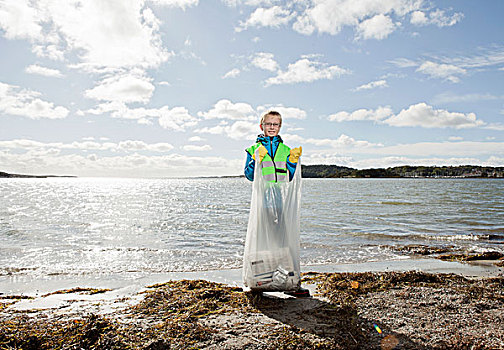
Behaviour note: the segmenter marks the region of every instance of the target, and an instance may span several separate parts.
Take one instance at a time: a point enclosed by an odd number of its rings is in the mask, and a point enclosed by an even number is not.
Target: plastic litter
[[[299,215],[301,199],[301,163],[299,159],[293,180],[289,182],[277,182],[273,183],[265,181],[261,173],[261,163],[256,163],[252,192],[251,205],[244,252],[243,273],[244,284],[252,290],[271,291],[286,291],[299,289],[300,281],[300,226]],[[259,159],[257,153],[255,159]]]

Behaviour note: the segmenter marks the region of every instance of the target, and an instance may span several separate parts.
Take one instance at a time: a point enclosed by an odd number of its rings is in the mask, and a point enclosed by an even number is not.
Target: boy
[[[261,118],[260,129],[265,133],[258,136],[255,144],[247,149],[247,156],[246,165],[244,171],[245,175],[248,180],[253,181],[254,177],[255,159],[255,151],[259,147],[259,163],[263,162],[265,156],[266,158],[267,163],[263,163],[263,175],[268,182],[278,182],[287,181],[287,172],[289,181],[293,178],[296,168],[298,160],[302,152],[302,147],[291,149],[284,144],[279,134],[282,122],[280,113],[273,111],[269,111]],[[273,161],[273,166],[269,163]]]
[[[244,173],[247,179],[253,182],[257,154],[259,159],[257,164],[261,167],[261,174],[266,182],[273,183],[291,181],[294,176],[299,158],[302,152],[302,147],[291,149],[284,144],[279,134],[282,122],[282,118],[279,112],[274,111],[270,111],[262,116],[259,127],[265,133],[258,136],[255,144],[246,149],[247,157]],[[269,242],[258,242],[259,246],[266,250],[268,245],[282,247],[286,228],[284,220],[281,196],[275,191],[275,187],[269,187],[270,191],[264,194],[264,199],[267,203],[263,204],[267,209],[267,213],[263,220],[268,220],[271,231],[275,233]],[[302,288],[298,284],[298,289],[294,291],[287,291],[283,293],[298,297],[309,297],[311,293],[306,289]]]

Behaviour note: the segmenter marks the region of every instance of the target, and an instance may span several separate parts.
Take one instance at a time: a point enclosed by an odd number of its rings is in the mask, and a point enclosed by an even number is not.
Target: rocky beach
[[[0,318],[0,348],[5,349],[500,349],[504,348],[504,280],[501,269],[492,265],[492,273],[486,274],[481,261],[479,266],[457,263],[460,269],[454,273],[400,269],[396,271],[326,272],[304,272],[302,284],[311,290],[313,298],[293,298],[280,293],[253,294],[238,285],[225,284],[197,278],[172,280],[147,286],[136,292],[120,294],[112,289],[82,288],[65,289],[38,295],[1,295]]]

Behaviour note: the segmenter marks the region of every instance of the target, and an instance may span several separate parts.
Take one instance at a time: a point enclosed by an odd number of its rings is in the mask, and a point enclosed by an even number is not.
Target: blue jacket
[[[283,142],[280,136],[267,137],[260,133],[257,138],[256,142],[260,142],[267,150],[270,156],[273,158],[280,142],[284,143]],[[244,170],[245,177],[252,182],[254,179],[255,161],[250,154],[246,150],[247,157]],[[291,163],[288,158],[286,161],[289,174],[289,180],[292,180],[296,169],[297,163]]]

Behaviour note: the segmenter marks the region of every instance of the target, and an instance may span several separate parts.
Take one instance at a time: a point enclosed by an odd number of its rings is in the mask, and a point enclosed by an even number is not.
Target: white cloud
[[[415,11],[411,13],[411,18],[410,22],[413,24],[418,25],[426,25],[430,22],[429,21],[424,11]]]
[[[285,140],[289,140],[289,143],[310,144],[320,147],[327,147],[339,149],[343,148],[348,149],[356,148],[360,149],[374,147],[381,147],[381,144],[376,144],[363,140],[356,140],[348,135],[342,134],[336,139],[330,139],[326,138],[322,139],[312,138],[304,138],[300,136],[296,135],[288,134],[281,135]]]
[[[207,112],[198,112],[198,116],[202,117],[207,120],[212,119],[232,120],[237,121],[255,122],[253,128],[254,128],[253,133],[259,132],[258,127],[260,116],[270,110],[274,110],[280,113],[284,121],[287,120],[295,119],[299,120],[306,119],[307,115],[306,111],[295,107],[286,107],[282,105],[270,105],[258,106],[256,111],[251,105],[244,103],[234,103],[226,99],[222,99],[217,102],[212,109]],[[203,129],[206,133],[219,134],[224,134],[226,130],[230,130],[227,121],[223,121],[220,126],[199,129],[200,133]],[[235,128],[239,126],[249,130],[250,123],[237,123],[233,124]]]
[[[271,53],[260,52],[255,55],[252,59],[251,64],[256,67],[266,70],[274,72],[278,70],[278,64],[274,59],[274,55]]]
[[[25,70],[25,72],[31,74],[35,74],[49,77],[53,77],[60,78],[64,76],[59,70],[40,66],[38,65],[29,65]]]
[[[333,121],[339,122],[350,121],[362,121],[367,120],[376,121],[380,121],[393,115],[393,112],[390,107],[379,107],[375,110],[360,109],[350,113],[344,111],[333,114],[328,117],[328,120]]]
[[[226,126],[220,125],[212,127],[205,127],[198,129],[194,130],[195,133],[209,134],[214,135],[219,135],[224,134],[226,130]]]
[[[464,75],[467,71],[454,65],[447,64],[443,64],[435,63],[430,61],[426,61],[420,65],[420,67],[415,71],[428,75],[433,78],[439,78],[447,80],[454,83],[458,83],[460,80],[458,75]]]
[[[390,157],[374,158],[359,160],[350,159],[344,163],[342,162],[338,163],[347,166],[359,169],[374,168],[378,167],[383,168],[408,165],[415,166],[454,166],[472,164],[472,165],[491,166],[502,166],[504,163],[504,159],[496,157],[489,157],[485,160],[471,157],[449,157],[445,158],[439,157],[434,157],[428,158],[422,157],[416,158],[405,156],[388,156]],[[335,163],[327,163],[331,165]]]
[[[475,113],[466,113],[452,112],[441,109],[435,109],[425,103],[420,103],[412,105],[395,115],[390,107],[380,107],[375,110],[360,109],[350,113],[345,111],[338,112],[329,116],[328,120],[337,122],[352,121],[363,121],[368,120],[382,123],[397,127],[449,128],[459,129],[481,127],[486,125],[486,123],[477,119]]]
[[[404,58],[400,58],[388,61],[400,68],[406,68],[417,67],[416,71],[427,75],[433,78],[439,78],[456,83],[460,82],[460,76],[466,75],[468,69],[473,69],[490,67],[500,65],[504,63],[504,49],[501,47],[488,49],[479,49],[484,52],[477,55],[471,56],[445,57],[431,57],[440,63],[439,63],[428,60],[421,62],[417,62]]]
[[[463,137],[457,136],[451,136],[447,139],[450,141],[462,141],[463,139]]]
[[[404,58],[399,58],[394,60],[388,61],[391,63],[395,65],[400,68],[404,68],[415,67],[419,65],[417,62]]]
[[[453,26],[454,25],[462,20],[464,16],[462,13],[456,13],[450,16],[445,14],[445,11],[437,9],[427,14],[422,11],[415,11],[411,14],[411,18],[410,22],[415,25],[421,26],[426,25],[433,24],[439,27]]]
[[[52,19],[58,27],[60,34],[66,39],[71,49],[82,50],[83,54],[80,57],[82,61],[82,67],[93,69],[104,67],[114,68],[127,67],[140,67],[145,68],[156,67],[167,60],[172,55],[163,47],[159,33],[159,21],[149,8],[142,9],[142,2],[137,0],[129,0],[117,2],[103,2],[96,0],[83,2],[78,6],[68,3],[50,3],[48,12],[52,15]]]
[[[277,28],[288,23],[292,19],[293,15],[289,10],[283,9],[279,6],[275,6],[268,8],[257,8],[249,17],[245,22],[241,22],[239,27],[235,31],[240,31],[246,29],[250,27],[272,27]]]
[[[449,58],[445,57],[438,58],[438,60],[448,64],[456,65],[456,66],[464,68],[477,68],[494,66],[504,64],[504,49],[502,46],[497,46],[499,47],[483,48],[479,49],[480,53],[476,55],[470,56],[461,56]]]
[[[315,32],[336,35],[345,27],[355,28],[357,38],[366,39],[384,39],[406,20],[406,15],[411,14],[410,23],[417,25],[425,25],[432,24],[441,27],[451,26],[459,22],[463,17],[463,13],[447,14],[444,10],[434,9],[427,14],[421,11],[424,6],[424,0],[383,0],[379,1],[371,0],[320,0],[309,2],[298,2],[299,7],[304,4],[305,8],[298,13],[293,29],[301,34],[310,35]]]
[[[242,173],[243,165],[243,159],[228,159],[208,155],[197,157],[192,157],[173,153],[165,155],[154,155],[131,153],[124,155],[113,156],[101,154],[59,154],[55,152],[35,152],[29,151],[21,154],[17,152],[0,152],[0,159],[2,159],[2,166],[10,172],[19,173],[42,174],[62,174],[97,177],[101,176],[144,177],[178,177],[182,174],[190,174],[192,176],[227,175],[236,175]]]
[[[379,14],[369,19],[365,20],[358,24],[357,29],[357,39],[375,39],[380,40],[384,39],[394,31],[396,27],[391,18],[383,14]]]
[[[279,71],[277,76],[266,79],[266,86],[282,84],[291,84],[305,82],[311,82],[323,79],[332,79],[335,77],[339,77],[344,74],[349,74],[349,71],[336,65],[330,66],[326,64],[315,61],[310,61],[307,57],[288,65],[287,71]]]
[[[165,106],[158,108],[130,108],[121,102],[100,103],[96,108],[85,111],[90,114],[99,115],[110,113],[113,118],[131,119],[136,120],[140,123],[148,123],[148,118],[158,118],[159,125],[164,128],[176,131],[183,131],[188,127],[196,126],[198,119],[190,115],[187,109],[183,107],[175,107],[171,109],[167,106]]]
[[[171,84],[167,81],[160,81],[158,84],[158,85],[163,86],[171,86]]]
[[[31,119],[39,119],[43,118],[50,119],[61,119],[67,117],[70,111],[66,108],[61,106],[56,106],[51,102],[45,101],[39,98],[41,94],[32,90],[22,89],[17,86],[6,84],[0,82],[0,112],[4,114],[27,117]]]
[[[258,123],[253,123],[246,121],[237,121],[230,125],[220,125],[213,127],[206,127],[193,131],[196,133],[208,134],[219,135],[225,135],[230,138],[236,140],[246,140],[255,139],[256,136],[260,131]]]
[[[181,8],[185,10],[188,7],[192,7],[198,5],[199,1],[200,0],[149,0],[149,2],[150,2],[162,5],[166,5],[172,7],[177,7]]]
[[[254,7],[263,6],[272,6],[276,3],[280,2],[280,0],[221,0],[226,6],[233,7],[233,8],[243,4]]]
[[[362,85],[354,89],[353,91],[370,90],[370,89],[379,88],[388,87],[387,81],[382,79],[382,80],[373,81],[369,83],[365,84]]]
[[[156,143],[150,144],[137,140],[127,140],[116,143],[110,142],[96,142],[92,140],[86,140],[82,142],[63,143],[57,142],[47,143],[24,139],[17,139],[9,141],[0,141],[0,148],[29,150],[31,151],[42,152],[49,149],[65,150],[94,151],[130,152],[142,151],[157,152],[163,153],[171,151],[174,147],[168,143]]]
[[[189,113],[185,107],[174,107],[171,111],[168,107],[164,107],[159,110],[159,122],[160,126],[166,129],[171,129],[179,131],[184,131],[185,127],[192,126],[197,124],[196,118],[192,117]]]
[[[27,0],[4,0],[0,5],[0,26],[5,32],[5,37],[9,39],[24,39],[37,40],[42,38],[42,27],[40,23],[42,20],[41,15],[36,8],[30,6],[31,1]]]
[[[199,136],[193,136],[189,138],[188,141],[191,142],[200,142],[205,140]]]
[[[239,70],[241,69],[235,68],[226,73],[226,74],[222,76],[222,79],[233,78],[234,78],[240,75],[241,71]]]
[[[401,68],[417,67],[416,72],[428,75],[432,78],[437,78],[446,80],[455,83],[460,82],[460,76],[466,75],[469,69],[485,68],[500,65],[504,63],[504,49],[501,47],[492,47],[491,49],[485,48],[478,49],[481,53],[471,56],[445,57],[431,57],[435,62],[431,60],[426,60],[422,62],[417,62],[403,58],[394,59],[389,62]]]
[[[118,146],[120,150],[127,151],[142,151],[161,152],[161,153],[170,151],[174,148],[172,144],[166,143],[160,143],[148,144],[142,141],[126,140],[128,141],[123,141],[119,142]]]
[[[445,142],[422,142],[410,144],[402,144],[384,147],[380,149],[372,150],[368,153],[410,156],[418,156],[423,157],[428,156],[457,157],[494,155],[504,155],[504,142],[483,142],[465,141],[451,142],[447,141]]]
[[[434,103],[450,103],[471,102],[475,102],[497,100],[504,99],[504,95],[498,96],[500,95],[495,95],[488,93],[482,94],[478,93],[466,94],[441,93],[441,94],[435,96],[432,101]]]
[[[206,119],[218,119],[241,120],[253,120],[257,119],[256,114],[254,110],[249,104],[243,103],[234,103],[226,99],[222,99],[216,103],[212,109],[207,112],[198,112],[198,116],[202,117]]]
[[[417,103],[419,104],[412,105],[407,109],[403,109],[400,113],[385,120],[384,123],[394,126],[401,127],[415,127],[417,126],[427,128],[444,128],[448,127],[457,129],[478,127],[486,124],[482,121],[477,119],[475,113],[467,113],[451,112],[441,109],[436,109],[424,103]]]
[[[490,123],[483,128],[485,129],[491,130],[504,131],[504,124],[502,123]]]
[[[112,76],[103,79],[95,88],[85,91],[85,96],[91,98],[102,101],[111,101],[128,103],[135,102],[141,102],[145,103],[149,101],[155,88],[152,83],[152,79],[147,77],[140,71],[135,71],[131,72]]]
[[[272,110],[276,111],[280,113],[283,121],[291,119],[296,119],[301,120],[306,119],[307,115],[306,111],[295,107],[285,107],[281,105],[269,105],[267,106],[260,106],[257,108],[258,114],[262,115],[268,111]]]
[[[456,13],[451,16],[446,15],[444,11],[439,9],[437,9],[429,14],[429,22],[434,24],[438,26],[439,27],[452,26],[459,22],[459,21],[463,19],[464,15],[461,13]]]
[[[8,39],[29,39],[33,44],[33,50],[36,54],[53,59],[62,59],[64,54],[73,60],[74,66],[94,70],[105,68],[141,67],[145,69],[155,67],[168,60],[173,54],[163,47],[159,30],[160,22],[143,0],[105,1],[96,0],[74,1],[41,0],[37,1],[19,0],[9,0],[0,3],[0,25]],[[195,1],[162,1],[158,0],[156,4],[185,7],[198,3]]]
[[[405,165],[450,165],[477,164],[493,166],[502,166],[504,159],[504,142],[473,142],[469,141],[423,142],[385,146],[378,144],[373,144],[365,141],[355,144],[353,139],[343,134],[338,140],[330,140],[304,139],[300,138],[294,142],[299,142],[303,145],[307,143],[326,148],[322,149],[313,149],[313,147],[304,147],[304,164],[338,164],[357,168],[382,167]],[[359,154],[359,160],[351,158],[350,154]],[[489,157],[486,161],[482,157]]]
[[[204,145],[200,146],[194,145],[186,145],[181,147],[184,151],[190,151],[201,152],[213,150],[211,149],[213,148],[209,145]]]
[[[338,34],[344,26],[355,27],[361,26],[360,31],[364,31],[371,37],[378,38],[384,36],[385,38],[396,25],[384,18],[394,14],[400,19],[406,15],[406,14],[419,9],[422,2],[413,0],[383,0],[379,1],[367,0],[319,0],[310,5],[298,16],[293,28],[300,33],[309,35],[316,31],[333,35]],[[372,21],[366,24],[362,24],[371,19]]]

